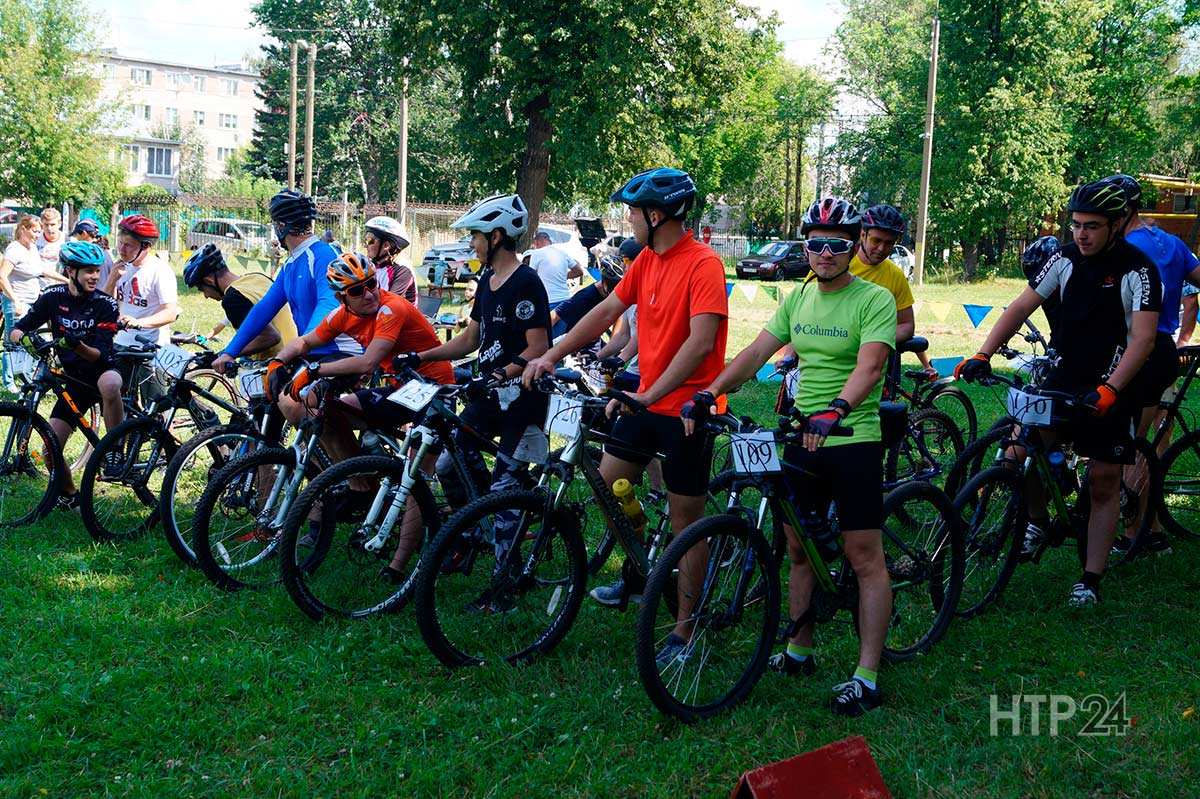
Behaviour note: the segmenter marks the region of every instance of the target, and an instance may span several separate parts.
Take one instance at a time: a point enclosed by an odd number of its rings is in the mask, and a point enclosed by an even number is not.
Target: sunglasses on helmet
[[[853,241],[848,239],[832,237],[816,237],[807,239],[805,243],[806,249],[810,254],[819,254],[827,248],[833,256],[840,255],[848,253],[854,245]]]
[[[348,296],[356,298],[361,297],[365,291],[369,291],[373,292],[377,289],[378,281],[374,276],[364,281],[344,289],[344,293]]]

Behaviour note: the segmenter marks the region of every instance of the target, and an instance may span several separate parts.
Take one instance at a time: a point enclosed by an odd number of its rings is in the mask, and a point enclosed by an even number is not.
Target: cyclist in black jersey
[[[1049,345],[1061,356],[1061,365],[1052,372],[1044,388],[1077,393],[1093,411],[1093,418],[1062,432],[1074,441],[1076,452],[1091,459],[1089,484],[1091,503],[1085,571],[1070,593],[1069,603],[1074,606],[1092,605],[1099,601],[1098,586],[1117,529],[1121,465],[1133,462],[1132,425],[1140,400],[1134,381],[1153,350],[1162,298],[1162,283],[1154,263],[1119,235],[1127,201],[1122,188],[1103,180],[1077,187],[1068,203],[1073,239],[1050,261],[1003,313],[978,353],[956,367],[956,375],[969,381],[990,374],[990,357],[1049,296],[1060,298],[1058,320]],[[1026,551],[1035,550],[1045,534],[1046,499],[1040,485],[1032,480],[1028,489],[1030,525],[1026,535]]]
[[[102,268],[105,263],[104,254],[96,244],[77,241],[65,243],[59,252],[59,264],[70,282],[48,286],[31,306],[27,314],[16,322],[9,336],[13,343],[44,326],[48,326],[65,373],[74,380],[67,390],[82,413],[100,401],[106,428],[111,430],[125,419],[121,395],[122,379],[112,360],[113,338],[118,328],[119,308],[115,299],[97,289]],[[60,398],[52,409],[49,422],[61,446],[65,446],[77,423],[78,415]],[[68,508],[76,507],[76,488],[68,469],[64,479],[61,503]]]

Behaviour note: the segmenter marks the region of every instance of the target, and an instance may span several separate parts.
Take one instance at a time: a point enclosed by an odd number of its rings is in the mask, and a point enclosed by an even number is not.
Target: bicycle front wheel
[[[779,623],[781,609],[779,573],[770,545],[761,533],[739,516],[726,514],[704,518],[685,529],[664,552],[650,574],[638,614],[635,655],[639,677],[650,699],[660,711],[686,722],[707,718],[737,705],[748,695],[763,673]],[[670,646],[686,637],[683,648]]]
[[[419,565],[415,597],[418,626],[426,644],[443,665],[454,667],[504,661],[518,664],[552,649],[566,634],[580,609],[586,584],[586,555],[576,515],[562,511],[547,512],[549,499],[543,491],[504,491],[477,499],[450,517],[428,548]]]
[[[262,434],[244,425],[225,425],[210,429],[191,439],[171,459],[164,474],[160,496],[159,513],[163,523],[163,532],[167,543],[184,564],[193,567],[198,565],[192,546],[193,519],[202,494],[214,475],[235,457],[241,456],[264,446]]]
[[[419,471],[411,493],[402,507],[393,508],[408,461],[384,456],[360,456],[341,462],[319,475],[297,499],[285,519],[281,558],[282,578],[287,591],[299,608],[316,621],[330,614],[351,618],[361,618],[401,609],[411,595],[422,548],[437,530],[440,520],[433,494]],[[315,504],[320,503],[322,512],[314,514]],[[308,523],[316,514],[316,525]]]
[[[962,585],[964,562],[964,550],[962,529],[949,498],[939,489],[927,483],[915,482],[898,487],[884,498],[882,531],[884,556],[892,587],[892,610],[882,655],[890,662],[905,661],[925,652],[942,638],[955,613]]]
[[[969,397],[962,389],[955,386],[942,386],[928,396],[925,401],[932,407],[944,413],[951,418],[962,432],[965,444],[970,444],[976,440],[978,433],[978,423],[977,414],[973,404]]]
[[[13,403],[0,403],[0,528],[24,526],[43,517],[52,509],[57,498],[65,467],[57,439],[47,421],[39,415],[32,413],[24,406]]]
[[[1165,527],[1174,535],[1190,539],[1200,538],[1200,429],[1186,434],[1171,445],[1163,457],[1160,464],[1161,496],[1157,504],[1160,517]]]
[[[105,542],[133,539],[143,534],[157,524],[159,517],[158,509],[165,467],[176,451],[177,444],[157,418],[143,417],[127,420],[110,431],[100,442],[85,468],[80,487],[80,513],[85,527],[95,540]]]
[[[965,527],[965,565],[962,590],[957,613],[963,618],[971,618],[981,613],[1002,594],[1018,562],[1023,541],[1027,515],[1023,474],[1007,466],[994,466],[981,472],[967,482],[954,500],[954,511]]]

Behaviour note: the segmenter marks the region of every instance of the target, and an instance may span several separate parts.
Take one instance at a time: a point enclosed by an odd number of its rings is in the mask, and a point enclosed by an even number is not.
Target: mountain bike
[[[778,457],[777,445],[799,441],[807,417],[794,410],[782,418],[777,429],[730,434],[735,463],[725,512],[693,523],[675,538],[653,567],[638,615],[635,656],[639,677],[650,699],[662,712],[687,722],[709,717],[741,703],[761,677],[772,647],[787,640],[810,622],[829,622],[843,609],[857,621],[859,588],[852,568],[840,551],[836,507],[823,517],[797,513],[799,499],[785,473],[805,473]],[[893,594],[893,611],[882,656],[890,662],[908,660],[926,651],[944,636],[955,610],[962,579],[964,550],[961,528],[946,494],[927,482],[908,482],[888,494],[883,503],[882,541]],[[781,568],[786,568],[784,524],[795,530],[817,580],[807,610],[781,627]],[[664,663],[658,654],[683,621],[692,632],[684,652]],[[671,604],[676,592],[689,599],[690,611],[682,621]],[[830,435],[852,435],[851,429],[837,426]],[[705,425],[709,435],[721,432],[721,426]]]

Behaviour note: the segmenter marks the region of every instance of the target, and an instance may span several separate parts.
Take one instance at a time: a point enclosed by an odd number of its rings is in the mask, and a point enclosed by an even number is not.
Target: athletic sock
[[[799,645],[788,642],[786,650],[789,657],[799,662],[803,662],[813,655],[814,651],[813,647]]]
[[[869,689],[876,690],[877,671],[869,670],[860,666],[856,668],[852,678],[857,680]]]
[[[1098,588],[1102,575],[1091,572],[1085,570],[1079,582],[1098,593]]]

